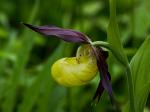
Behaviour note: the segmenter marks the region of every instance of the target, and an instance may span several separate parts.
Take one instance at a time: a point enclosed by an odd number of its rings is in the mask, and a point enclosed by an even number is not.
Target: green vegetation
[[[88,112],[92,111],[101,112],[113,112],[117,111],[113,107],[109,99],[107,92],[104,92],[99,102],[96,106],[91,107],[91,102],[99,82],[98,74],[89,84],[81,86],[68,88],[61,86],[54,81],[51,75],[51,65],[57,60],[63,57],[70,57],[74,56],[79,45],[77,44],[72,44],[53,38],[45,37],[30,30],[23,26],[21,23],[22,22],[38,25],[46,25],[48,24],[64,28],[77,30],[86,34],[94,41],[105,41],[100,43],[92,43],[95,44],[102,44],[103,47],[107,47],[105,42],[109,42],[109,44],[114,51],[109,53],[109,58],[107,61],[109,65],[109,71],[111,76],[113,91],[118,108],[124,112],[133,112],[135,108],[135,112],[150,112],[150,99],[149,95],[150,91],[150,69],[149,71],[150,63],[149,59],[150,51],[150,37],[148,36],[150,32],[150,1],[148,0],[31,0],[0,0],[0,112]],[[116,1],[116,5],[112,3]],[[115,12],[115,5],[117,7]],[[112,7],[109,7],[110,3]],[[125,73],[127,68],[127,74]]]

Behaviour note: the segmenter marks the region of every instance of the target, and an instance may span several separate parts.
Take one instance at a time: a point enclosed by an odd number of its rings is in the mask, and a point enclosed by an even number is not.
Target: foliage
[[[80,87],[66,88],[59,85],[52,79],[50,69],[52,64],[61,57],[75,56],[77,45],[71,45],[65,42],[61,42],[56,39],[52,39],[46,38],[27,29],[19,23],[22,22],[33,23],[38,25],[51,24],[65,28],[70,28],[75,29],[86,34],[94,41],[98,40],[103,41],[107,41],[107,26],[110,31],[108,37],[108,42],[115,42],[111,45],[120,52],[121,58],[127,55],[128,60],[132,62],[130,64],[131,68],[134,88],[134,99],[136,112],[149,111],[150,105],[149,93],[150,87],[149,77],[150,75],[149,67],[150,65],[149,61],[150,47],[150,37],[147,37],[150,28],[149,15],[149,6],[150,4],[149,0],[116,0],[117,4],[115,23],[108,25],[109,21],[109,1],[107,0],[57,0],[36,0],[32,1],[28,0],[1,0],[0,3],[0,112],[83,112],[89,111],[90,104],[100,78],[97,77],[88,84]],[[126,77],[124,68],[116,60],[113,55],[110,55],[108,60],[109,68],[112,78],[113,91],[118,104],[120,108],[125,106],[129,100],[128,99],[128,91]],[[108,96],[104,93],[98,105],[93,107],[93,111],[104,112],[106,111],[111,112],[115,111],[110,102]],[[112,31],[118,29],[120,32],[119,36],[113,35]],[[116,41],[115,37],[121,39]],[[123,44],[124,50],[122,47]]]

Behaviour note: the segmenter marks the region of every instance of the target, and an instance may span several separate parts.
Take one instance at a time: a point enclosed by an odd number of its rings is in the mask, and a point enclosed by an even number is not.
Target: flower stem
[[[132,77],[132,74],[129,63],[128,65],[124,65],[125,69],[126,68],[128,84],[129,95],[130,103],[130,112],[135,112],[134,97],[134,89]],[[103,47],[111,51],[114,56],[118,59],[116,56],[119,56],[115,53],[117,53],[115,49],[112,49],[112,48],[108,42],[98,41],[94,41],[96,42],[92,42],[93,47],[94,46],[98,46]]]
[[[135,101],[134,98],[134,89],[132,77],[132,74],[129,64],[126,68],[127,74],[128,88],[129,92],[130,104],[130,112],[135,112],[135,108],[134,101]]]
[[[96,41],[91,43],[93,46],[99,46],[103,47],[107,49],[110,49],[109,45],[110,46],[108,42],[100,41]]]

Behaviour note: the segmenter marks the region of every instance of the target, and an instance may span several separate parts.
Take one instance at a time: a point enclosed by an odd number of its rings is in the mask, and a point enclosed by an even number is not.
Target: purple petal
[[[93,98],[93,100],[97,100],[95,99],[98,98],[98,103],[104,90],[104,88],[102,84],[102,81],[100,81],[97,89],[95,94]]]
[[[24,25],[33,30],[43,35],[48,36],[55,36],[60,39],[63,39],[64,41],[78,43],[90,43],[90,39],[85,35],[84,34],[77,31],[76,31],[69,29],[65,29],[53,26],[47,26],[49,25],[43,26],[36,26],[24,23],[23,23]]]
[[[97,61],[97,65],[99,70],[101,79],[101,84],[100,82],[101,86],[103,86],[99,89],[103,89],[101,88],[103,87],[108,93],[110,97],[111,102],[113,103],[114,101],[112,90],[112,87],[110,81],[110,75],[108,71],[108,66],[106,62],[106,60],[108,56],[108,55],[105,50],[104,52],[100,47],[94,48],[96,47],[93,47],[94,53],[96,57]],[[101,92],[101,90],[99,90],[100,92]],[[100,94],[102,93],[100,93],[98,93]]]

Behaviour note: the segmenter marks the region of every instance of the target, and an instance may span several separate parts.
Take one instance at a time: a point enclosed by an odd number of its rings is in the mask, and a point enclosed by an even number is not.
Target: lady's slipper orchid
[[[55,36],[58,38],[68,42],[79,43],[84,44],[79,47],[77,51],[76,57],[68,58],[63,58],[55,62],[52,67],[52,75],[55,80],[59,83],[65,86],[75,86],[82,85],[87,83],[92,79],[94,78],[98,70],[99,70],[100,74],[100,81],[97,89],[95,94],[93,98],[93,100],[99,100],[104,90],[106,90],[110,96],[111,102],[113,102],[112,89],[112,87],[110,83],[110,75],[108,70],[108,66],[106,60],[108,56],[108,52],[103,50],[101,47],[97,47],[93,46],[91,41],[87,36],[80,32],[69,29],[64,29],[53,26],[36,26],[24,23],[23,22],[24,25],[33,30],[43,35],[48,36]]]

